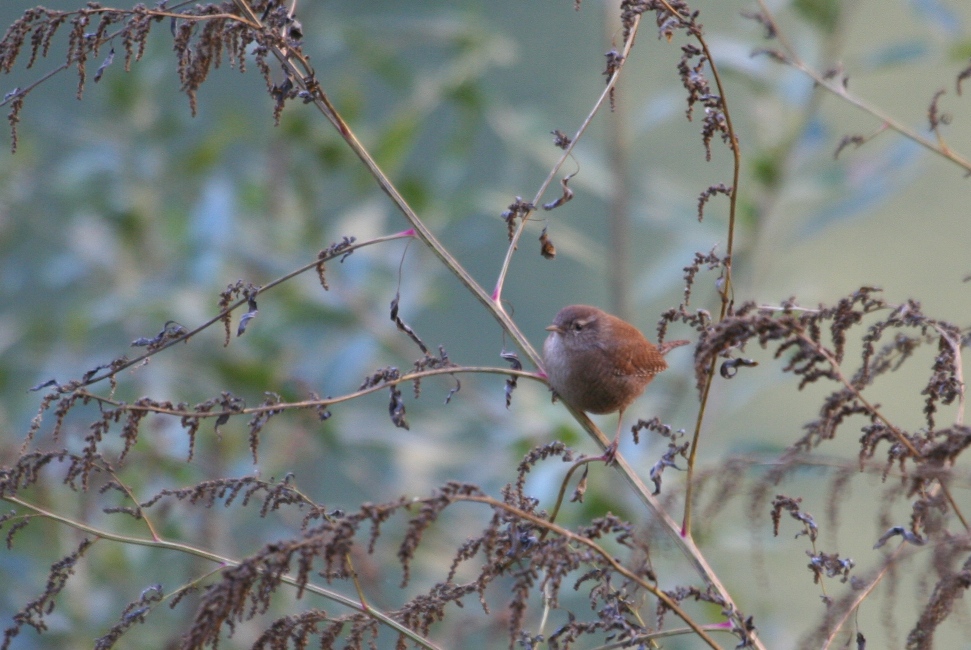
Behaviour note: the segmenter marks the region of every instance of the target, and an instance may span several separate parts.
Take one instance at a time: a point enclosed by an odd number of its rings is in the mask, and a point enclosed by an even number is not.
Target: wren
[[[576,409],[595,414],[606,414],[619,411],[619,418],[616,436],[604,454],[604,461],[612,462],[619,442],[624,411],[641,394],[656,375],[668,367],[663,355],[670,349],[690,343],[686,341],[669,342],[659,348],[645,338],[637,328],[623,320],[594,307],[585,305],[570,305],[560,310],[551,325],[546,328],[550,333],[543,346],[545,370],[553,392]]]

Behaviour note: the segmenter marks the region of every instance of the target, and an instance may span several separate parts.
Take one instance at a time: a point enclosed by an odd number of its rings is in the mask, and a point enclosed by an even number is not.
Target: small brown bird
[[[618,446],[624,410],[640,395],[656,375],[668,367],[663,355],[672,348],[690,343],[687,341],[675,341],[664,344],[660,349],[645,338],[637,328],[623,320],[594,307],[585,305],[570,305],[559,311],[552,324],[546,328],[550,333],[544,344],[543,351],[545,369],[550,385],[555,393],[575,408],[595,414],[604,414],[620,411],[616,436],[603,457],[608,463],[612,461]]]

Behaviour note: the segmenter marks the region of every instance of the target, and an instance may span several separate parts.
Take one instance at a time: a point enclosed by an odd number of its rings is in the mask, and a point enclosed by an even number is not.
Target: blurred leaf
[[[331,140],[323,142],[317,147],[315,152],[318,160],[325,169],[330,170],[334,170],[343,166],[346,161],[350,159],[348,155],[348,149],[344,143]]]
[[[910,41],[893,44],[876,50],[865,57],[866,64],[873,69],[877,69],[911,63],[929,54],[931,50],[927,43],[923,41]]]
[[[290,139],[301,142],[312,136],[311,113],[304,111],[284,111],[281,117],[280,125],[279,129],[281,134]],[[318,124],[315,120],[314,124]]]
[[[590,485],[582,503],[571,504],[576,511],[569,513],[579,521],[584,521],[601,516],[605,512],[612,512],[623,518],[632,515],[630,501],[616,491],[605,491],[600,484],[600,479],[597,475],[598,471],[603,473],[605,468],[601,466],[593,465],[591,470]]]
[[[756,181],[769,188],[775,187],[779,181],[782,173],[780,169],[778,155],[773,152],[767,151],[762,151],[752,160],[750,165],[753,176]]]
[[[208,172],[223,160],[227,148],[239,139],[247,136],[247,129],[241,115],[231,113],[218,122],[219,126],[196,144],[183,158],[184,171],[188,174],[198,174]]]
[[[147,231],[146,225],[145,215],[138,210],[130,209],[129,210],[113,211],[107,211],[105,215],[123,241],[124,245],[128,247],[135,248],[142,243]]]
[[[962,26],[959,17],[953,9],[939,0],[909,0],[912,8],[919,18],[932,24],[937,27],[953,34],[959,34],[962,30]]]
[[[465,80],[446,91],[445,98],[454,103],[462,109],[478,111],[482,109],[485,103],[485,98],[479,84],[469,80]]]
[[[948,55],[950,59],[963,62],[970,58],[971,58],[971,39],[963,39],[955,42],[951,45],[948,51]]]
[[[144,98],[145,89],[142,82],[141,67],[135,66],[128,74],[119,69],[116,73],[104,77],[102,84],[107,88],[108,104],[120,115],[130,114]]]
[[[378,163],[387,170],[393,170],[400,167],[415,141],[420,122],[412,111],[408,111],[393,119],[384,132],[378,139],[374,147],[374,157]]]
[[[741,225],[747,228],[755,228],[758,224],[758,218],[760,215],[759,206],[746,195],[743,194],[739,200],[737,207],[737,218]]]
[[[815,236],[831,225],[861,216],[866,212],[889,200],[916,180],[914,169],[920,160],[921,147],[915,143],[907,140],[900,140],[879,153],[854,158],[843,168],[831,167],[821,171],[817,178],[817,184],[838,197],[807,216],[798,235],[800,239],[807,236]]]
[[[364,64],[369,70],[393,88],[400,90],[408,88],[412,85],[414,73],[407,60],[401,56],[401,52],[374,38],[373,34],[355,30],[348,30],[346,41],[351,45],[354,55],[357,61]]]
[[[215,356],[209,360],[213,369],[227,386],[242,394],[247,391],[252,391],[252,399],[261,395],[266,386],[275,386],[279,380],[277,369],[263,358],[243,358],[241,354],[237,357],[221,357]]]
[[[800,16],[826,33],[831,33],[836,29],[840,16],[840,4],[839,0],[795,0],[793,7]]]
[[[407,202],[420,214],[424,212],[432,198],[432,194],[425,179],[422,176],[410,174],[398,180],[397,185],[400,192]]]

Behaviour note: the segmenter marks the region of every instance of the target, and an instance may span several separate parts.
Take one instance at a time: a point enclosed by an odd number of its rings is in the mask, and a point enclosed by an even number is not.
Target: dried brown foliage
[[[168,22],[171,29],[181,87],[188,97],[193,115],[197,107],[197,92],[212,70],[225,62],[245,73],[247,56],[252,56],[270,91],[277,99],[277,116],[285,100],[297,96],[273,83],[268,59],[273,48],[300,49],[300,35],[285,4],[276,0],[258,0],[249,4],[261,18],[261,25],[254,25],[241,15],[233,2],[201,4],[180,3],[177,9],[168,10],[162,2],[153,9],[141,3],[130,9],[107,8],[94,1],[75,11],[58,11],[40,7],[29,9],[9,27],[0,42],[0,72],[9,73],[20,58],[26,54],[28,69],[50,53],[52,43],[63,28],[69,30],[67,51],[60,70],[74,68],[78,75],[77,97],[82,97],[88,77],[88,63],[109,49],[94,78],[98,81],[106,68],[113,63],[115,48],[125,51],[124,67],[126,71],[143,56],[150,31],[161,23]],[[17,144],[16,128],[24,101],[37,84],[7,92],[3,102],[11,107],[8,117],[14,150]]]

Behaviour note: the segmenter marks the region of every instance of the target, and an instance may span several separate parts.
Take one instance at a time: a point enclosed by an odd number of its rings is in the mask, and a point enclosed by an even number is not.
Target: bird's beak
[[[561,328],[555,325],[550,325],[545,328],[546,331],[550,331],[553,332],[553,331],[562,333],[562,332]]]

